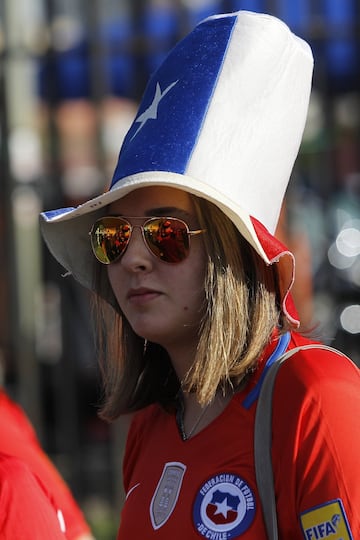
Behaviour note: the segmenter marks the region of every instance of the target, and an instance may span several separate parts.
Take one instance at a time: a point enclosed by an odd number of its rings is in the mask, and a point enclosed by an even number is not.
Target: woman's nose
[[[141,229],[140,227],[133,227],[130,239],[126,249],[123,255],[120,260],[123,266],[129,270],[134,271],[143,270],[141,271],[152,269],[153,258],[154,258],[145,244]]]

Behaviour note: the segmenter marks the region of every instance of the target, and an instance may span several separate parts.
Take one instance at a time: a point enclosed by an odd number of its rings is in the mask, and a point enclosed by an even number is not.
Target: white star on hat
[[[172,83],[162,92],[159,82],[157,82],[156,87],[155,94],[152,102],[148,108],[141,114],[136,118],[135,122],[139,122],[141,123],[132,138],[133,139],[144,126],[148,120],[152,119],[156,121],[157,117],[158,107],[160,102],[167,93],[177,84],[178,80]]]

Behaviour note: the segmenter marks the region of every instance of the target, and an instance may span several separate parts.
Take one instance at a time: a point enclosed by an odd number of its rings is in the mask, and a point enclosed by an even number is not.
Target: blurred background
[[[301,315],[306,325],[316,325],[316,333],[328,344],[340,348],[360,364],[360,0],[90,0],[1,0],[0,9],[0,343],[1,383],[10,395],[21,404],[34,424],[43,446],[63,475],[86,514],[99,540],[114,538],[123,495],[121,489],[121,463],[124,434],[122,422],[109,426],[97,418],[101,389],[92,332],[91,310],[88,294],[70,278],[62,278],[64,271],[49,255],[38,233],[38,213],[43,209],[75,205],[107,189],[124,135],[132,120],[147,80],[169,49],[200,20],[209,15],[243,9],[266,12],[282,18],[292,30],[311,43],[315,58],[314,85],[303,143],[288,190],[278,232],[296,254],[298,270],[294,292],[296,302],[301,298]]]

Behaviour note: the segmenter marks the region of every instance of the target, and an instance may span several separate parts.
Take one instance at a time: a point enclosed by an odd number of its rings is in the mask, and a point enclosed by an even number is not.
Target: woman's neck
[[[195,393],[184,392],[180,391],[178,397],[178,405],[176,418],[181,436],[185,440],[189,439],[204,429],[223,412],[233,396],[233,392],[229,392],[225,395],[219,392],[215,395],[214,399],[207,404],[201,406],[198,401]]]
[[[166,349],[168,353],[173,367],[179,380],[179,381],[183,381],[194,363],[196,355],[196,346],[188,343],[178,344],[175,346],[169,347]]]

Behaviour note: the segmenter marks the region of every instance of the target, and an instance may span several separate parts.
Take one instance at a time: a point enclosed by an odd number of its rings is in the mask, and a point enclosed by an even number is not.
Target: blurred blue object
[[[137,81],[146,81],[185,30],[181,25],[186,21],[185,31],[194,26],[201,20],[222,11],[248,10],[258,12],[270,12],[284,20],[292,30],[308,40],[313,47],[318,68],[334,90],[353,89],[358,85],[360,65],[357,29],[359,8],[356,0],[325,0],[317,4],[310,0],[279,0],[275,3],[264,0],[230,0],[226,1],[212,0],[198,2],[184,1],[180,18],[178,6],[171,4],[155,5],[149,1],[139,19],[117,18],[101,24],[97,36],[87,35],[83,28],[76,41],[61,49],[51,49],[43,56],[38,58],[38,92],[45,101],[55,101],[80,98],[90,98],[93,94],[94,73],[98,75],[102,90],[106,94],[133,98]]]
[[[325,59],[330,75],[338,79],[350,77],[359,72],[359,61],[356,41],[359,21],[358,14],[357,0],[324,0],[323,5],[323,15],[325,19],[328,38],[326,41],[325,54]],[[345,81],[338,81],[343,83]]]
[[[268,11],[265,4],[265,0],[234,0],[232,4],[233,4],[233,9],[234,11],[239,10],[247,10],[261,13],[262,12],[266,12]]]
[[[100,41],[91,43],[88,35],[83,32],[75,43],[71,43],[68,48],[61,50],[52,49],[46,54],[38,59],[38,92],[41,98],[50,102],[75,99],[90,98],[93,93],[91,78],[92,62],[96,62],[96,68],[105,94],[126,97],[131,96],[133,88],[134,70],[134,59],[131,46],[129,45],[131,37],[131,26],[123,20],[116,20],[105,24],[100,30],[99,37],[92,37]],[[95,51],[96,57],[92,56],[91,51]]]
[[[310,0],[290,0],[278,0],[277,5],[277,16],[284,20],[294,32],[297,32],[303,35],[310,28],[312,12],[311,11]]]
[[[90,89],[90,78],[88,56],[88,47],[83,38],[79,42],[65,50],[58,51],[52,50],[39,59],[38,64],[38,90],[40,97],[46,101],[55,102],[61,99],[74,99],[84,97],[89,97]]]
[[[145,65],[149,75],[157,69],[164,59],[168,52],[177,41],[179,29],[179,22],[177,12],[173,6],[167,5],[156,7],[150,3],[145,10],[140,29],[146,40],[149,45],[145,48],[144,52],[145,58],[144,57]]]
[[[215,14],[223,12],[222,2],[214,0],[210,0],[207,2],[186,2],[187,6],[188,14],[188,22],[190,29],[196,25],[201,21],[206,18]],[[236,11],[235,7],[232,11]]]
[[[107,23],[101,30],[101,38],[104,54],[104,58],[99,60],[100,66],[103,62],[104,76],[106,82],[104,86],[108,94],[118,96],[131,97],[133,89],[134,72],[135,68],[134,59],[131,48],[129,44],[132,37],[132,30],[128,20],[124,21],[119,19]]]

